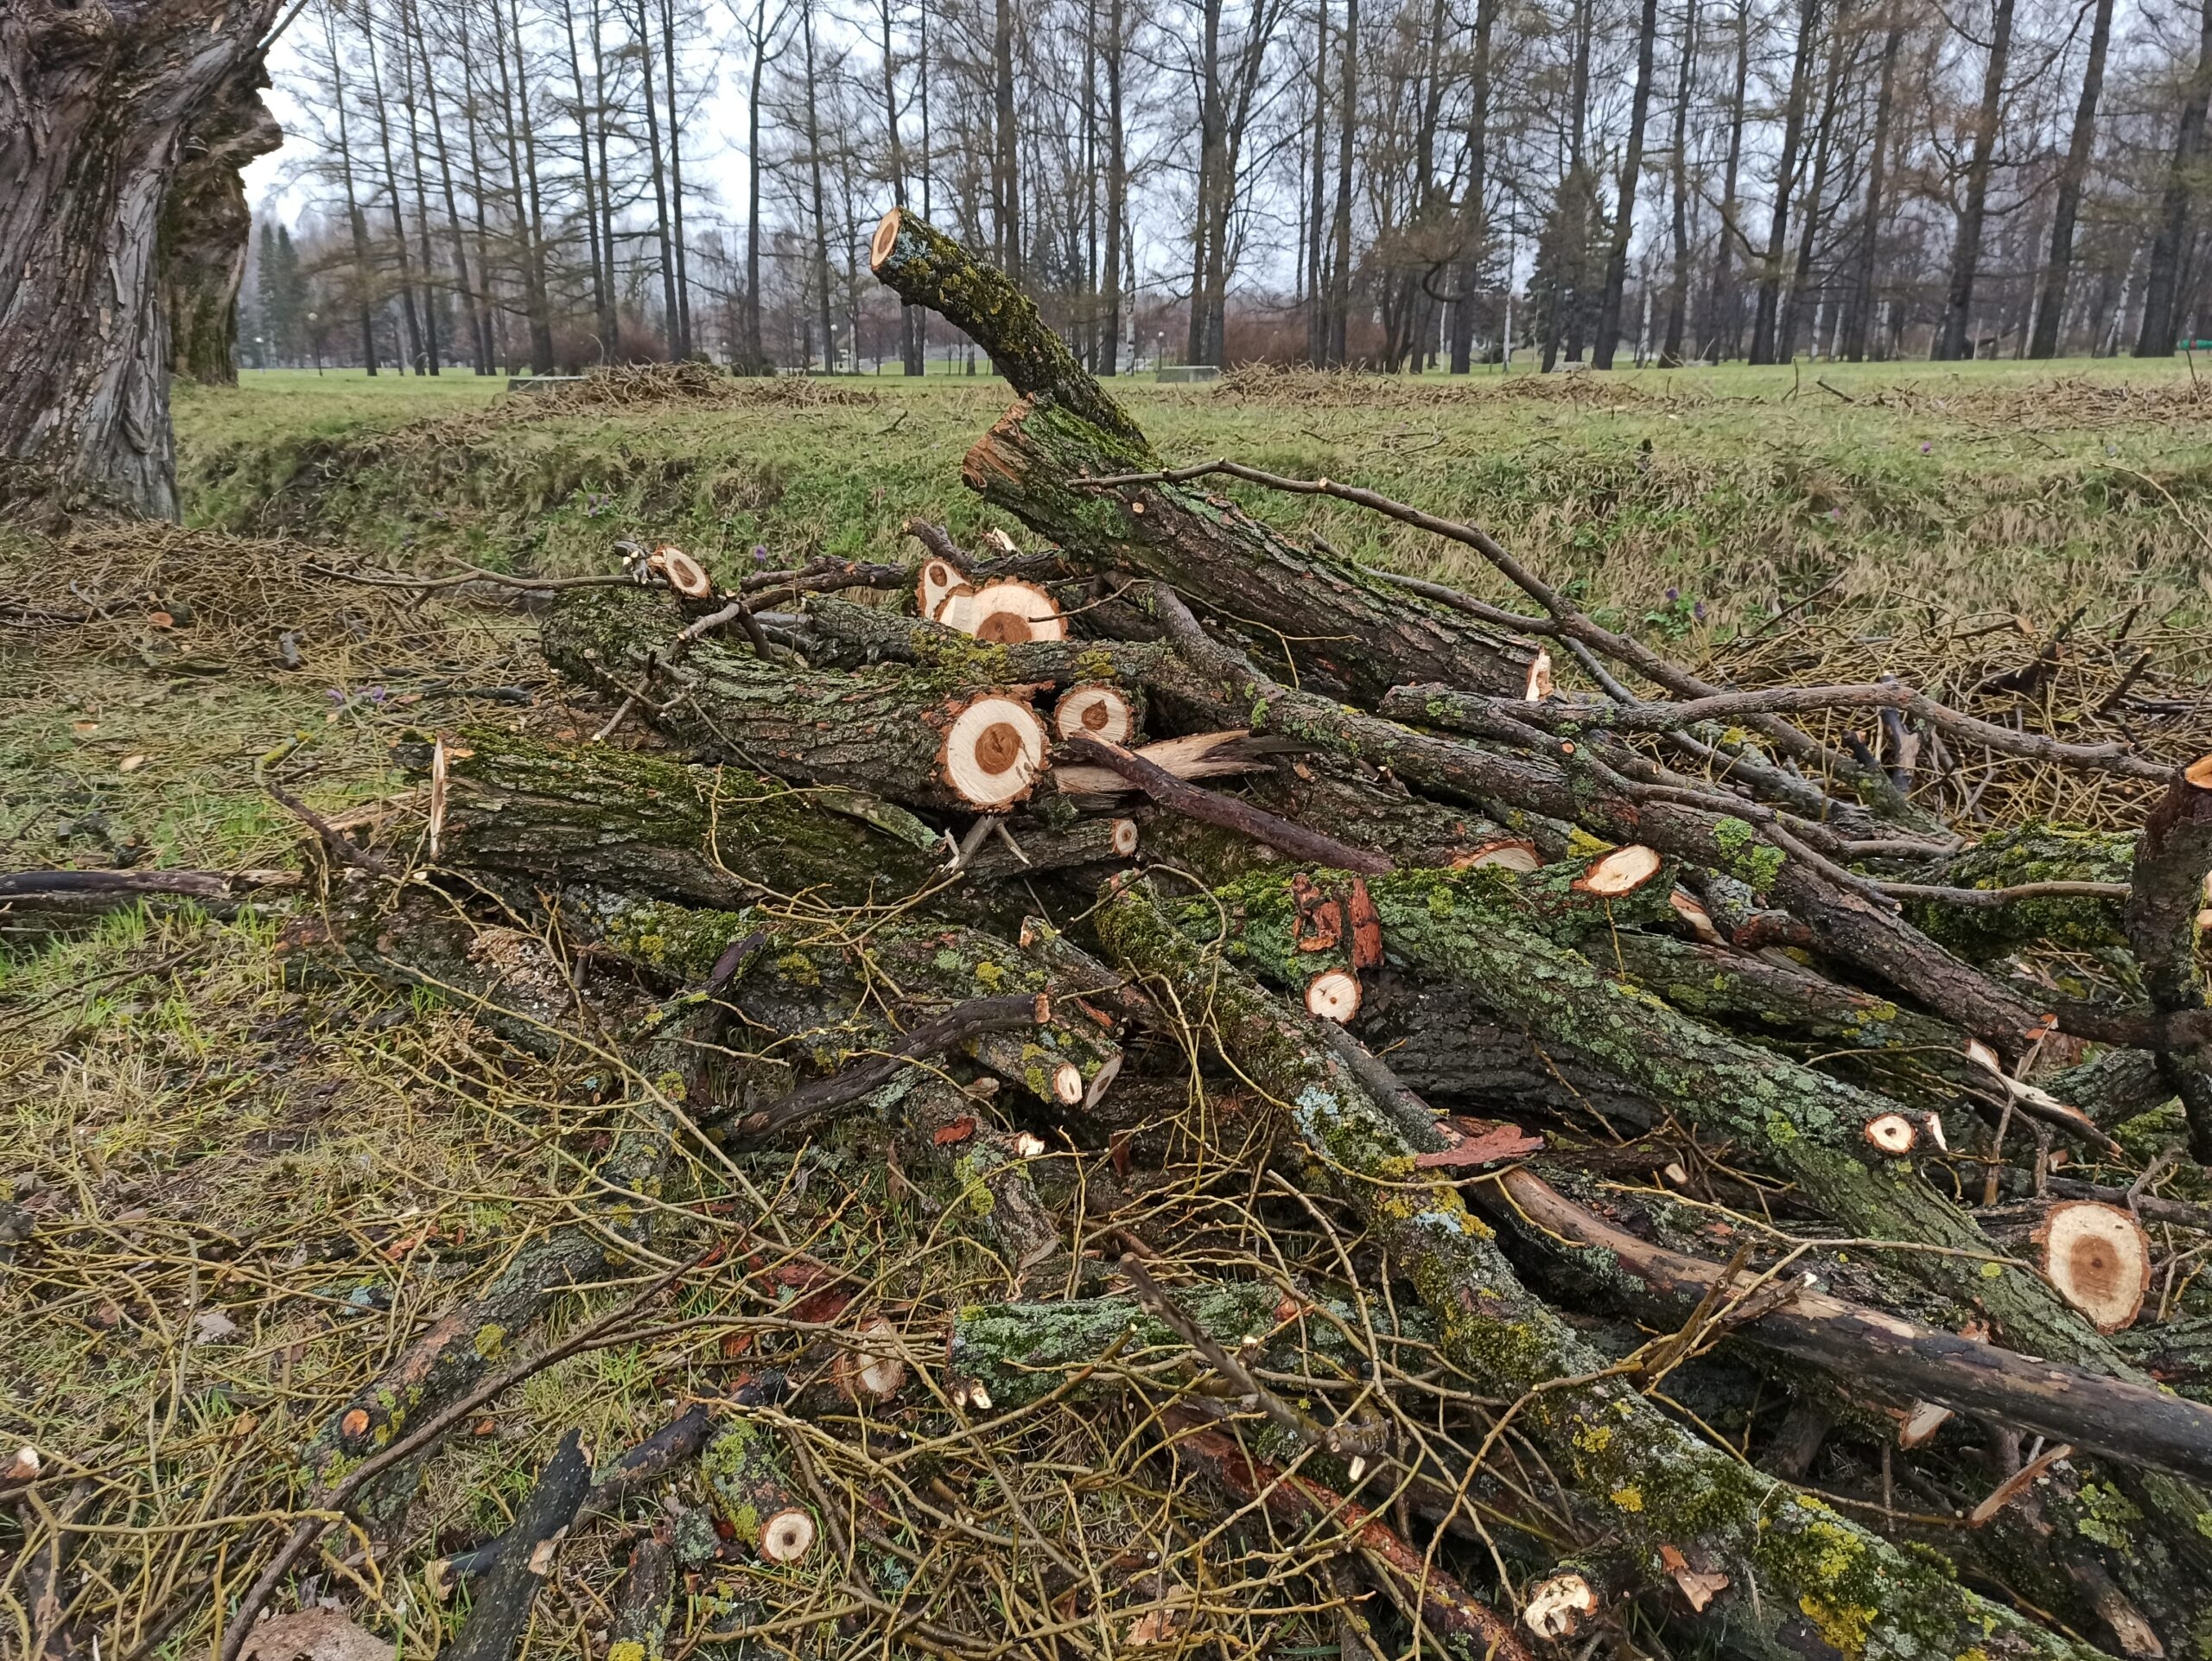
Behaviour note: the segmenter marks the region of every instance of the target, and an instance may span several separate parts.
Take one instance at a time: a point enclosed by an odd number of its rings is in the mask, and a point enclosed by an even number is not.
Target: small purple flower
[[[1828,510],[1827,516],[1832,521],[1840,519],[1840,508],[1832,507]]]
[[[1693,616],[1697,620],[1701,621],[1705,619],[1706,610],[1701,601],[1694,604],[1693,610]]]
[[[1665,600],[1669,603],[1674,603],[1680,599],[1679,589],[1674,587],[1669,587],[1665,593]]]
[[[1920,447],[1921,453],[1924,455],[1932,453],[1932,443],[1924,441]]]
[[[338,688],[326,689],[328,698],[336,705],[342,706],[346,703],[346,694]]]
[[[385,687],[379,685],[368,690],[366,697],[375,703],[381,704],[385,701],[387,695]]]
[[[769,557],[769,553],[764,544],[756,544],[753,548],[752,556],[756,563],[766,563]]]

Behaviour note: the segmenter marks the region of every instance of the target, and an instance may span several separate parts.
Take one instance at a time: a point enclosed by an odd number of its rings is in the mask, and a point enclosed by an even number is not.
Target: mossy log
[[[1727,1576],[1719,1599],[1739,1641],[1776,1659],[1822,1652],[1892,1657],[2088,1658],[2094,1651],[1962,1588],[1937,1563],[1909,1555],[1811,1496],[1778,1485],[1670,1421],[1521,1283],[1497,1247],[1495,1236],[1448,1185],[1424,1186],[1414,1157],[1423,1150],[1370,1099],[1300,1018],[1287,1012],[1243,973],[1178,931],[1141,888],[1125,884],[1100,910],[1098,930],[1111,951],[1131,972],[1156,978],[1191,1008],[1210,1009],[1214,1041],[1278,1107],[1317,1184],[1340,1194],[1357,1212],[1439,1321],[1439,1347],[1483,1390],[1520,1403],[1518,1423],[1541,1443],[1565,1481],[1604,1500],[1648,1584],[1668,1590],[1662,1546]]]
[[[1569,1242],[1581,1268],[1662,1326],[1679,1323],[1710,1298],[1736,1296],[1758,1314],[1734,1329],[1743,1341],[1777,1349],[1908,1400],[1933,1401],[2126,1461],[2201,1479],[2212,1478],[2212,1411],[2145,1384],[2039,1360],[1847,1300],[1802,1282],[1802,1270],[1793,1264],[1794,1286],[1766,1292],[1755,1275],[1730,1286],[1720,1265],[1654,1245],[1568,1200],[1531,1170],[1510,1170],[1480,1186],[1499,1211],[1531,1225],[1522,1233],[1529,1243]]]
[[[1993,889],[2046,881],[2129,882],[2137,837],[2133,832],[2086,831],[2035,821],[1992,835],[1939,862],[1910,869],[1910,881],[1964,888]],[[1978,962],[1989,962],[2025,945],[2044,945],[2094,950],[2127,945],[2122,905],[2108,900],[2063,896],[2024,898],[1999,907],[1955,907],[1916,900],[1906,902],[1906,914],[1916,926],[1961,957]]]
[[[895,208],[876,232],[874,273],[907,301],[947,317],[987,350],[1022,399],[971,449],[963,464],[965,483],[1069,552],[1101,566],[1133,568],[1172,583],[1204,606],[1300,644],[1300,661],[1310,677],[1370,699],[1402,680],[1441,680],[1501,692],[1524,684],[1530,650],[1497,629],[1382,580],[1341,557],[1292,540],[1246,513],[1227,497],[1192,487],[1151,484],[1103,490],[1082,487],[1080,479],[1154,469],[1159,462],[1139,426],[1076,361],[1026,299],[1001,296],[1011,285],[992,267],[907,211]]]
[[[810,1554],[816,1540],[817,1518],[800,1498],[777,1431],[767,1422],[741,1416],[710,1442],[701,1456],[701,1468],[715,1511],[734,1538],[768,1562],[783,1565],[800,1562]]]
[[[1414,972],[1454,983],[1547,1047],[1567,1050],[1688,1122],[1735,1137],[1795,1181],[1825,1216],[1854,1233],[1899,1243],[1891,1264],[1941,1295],[1981,1310],[2000,1340],[2016,1350],[2139,1382],[2148,1382],[2037,1273],[2007,1263],[1967,1213],[1922,1176],[1914,1161],[1885,1153],[1879,1131],[1895,1126],[1913,1136],[1913,1119],[1892,1100],[1770,1053],[1678,1012],[1651,994],[1606,974],[1589,958],[1529,931],[1510,907],[1468,903],[1435,909],[1382,879],[1370,881],[1389,954]],[[2153,1520],[2145,1547],[2177,1558],[2175,1572],[2128,1586],[2149,1608],[2183,1597],[2192,1610],[2212,1601],[2196,1564],[2212,1564],[2212,1503],[2189,1484],[2159,1472],[2122,1473],[2133,1501]],[[1278,984],[1303,985],[1303,967],[1281,919],[1295,910],[1287,875],[1246,878],[1183,914],[1195,933],[1213,939],[1224,912],[1276,920],[1256,932],[1248,926],[1233,934],[1228,948]]]
[[[773,1064],[741,1071],[734,1104],[726,1098],[719,1117],[772,1111],[796,1066],[825,1075],[881,1050],[912,1021],[980,998],[1046,997],[1046,1020],[1020,1034],[979,1034],[961,1042],[960,1050],[988,1071],[1062,1111],[1077,1105],[1109,1085],[1121,1066],[1117,1018],[1077,996],[1084,983],[994,933],[940,922],[886,922],[848,940],[832,928],[754,912],[695,908],[601,891],[569,890],[564,911],[605,951],[667,985],[695,986],[704,981],[733,941],[751,940],[752,946],[718,996],[773,1040]],[[1064,1070],[1073,1067],[1082,1091],[1071,1098]]]
[[[512,1661],[520,1645],[538,1590],[555,1572],[555,1554],[582,1502],[590,1484],[590,1467],[580,1448],[579,1432],[568,1431],[515,1516],[515,1548],[503,1556],[484,1580],[457,1636],[443,1653],[448,1661]]]
[[[741,905],[767,894],[806,895],[844,906],[898,900],[943,880],[947,850],[940,834],[903,809],[864,789],[796,789],[784,780],[736,767],[691,767],[671,757],[595,746],[554,746],[494,729],[471,727],[447,739],[448,783],[440,862],[452,869],[497,873],[556,885],[579,883],[712,906]],[[409,741],[394,757],[416,779],[428,779],[434,750],[426,741]]]

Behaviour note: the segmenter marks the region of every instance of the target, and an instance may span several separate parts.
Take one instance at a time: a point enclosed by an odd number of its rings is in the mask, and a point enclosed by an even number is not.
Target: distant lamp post
[[[315,370],[319,377],[323,372],[320,354],[319,313],[311,309],[306,315]]]

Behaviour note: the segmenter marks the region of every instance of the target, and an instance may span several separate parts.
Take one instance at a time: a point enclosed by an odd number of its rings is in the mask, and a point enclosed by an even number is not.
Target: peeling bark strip
[[[159,294],[157,250],[164,207],[185,158],[188,137],[218,104],[258,103],[251,89],[263,81],[259,43],[276,13],[276,0],[121,0],[74,8],[48,0],[19,0],[0,10],[0,61],[10,66],[0,122],[0,495],[90,496],[160,518],[178,514],[169,410],[171,335]],[[265,134],[261,113],[245,118],[250,130]]]

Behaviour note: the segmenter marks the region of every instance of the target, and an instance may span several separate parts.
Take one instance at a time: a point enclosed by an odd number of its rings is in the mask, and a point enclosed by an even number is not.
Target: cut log
[[[1467,869],[1491,868],[1521,874],[1535,870],[1544,862],[1535,843],[1520,837],[1490,841],[1465,855],[1452,859],[1452,869]]]
[[[1571,1570],[1547,1577],[1529,1589],[1522,1618],[1531,1632],[1546,1640],[1559,1641],[1575,1637],[1584,1622],[1599,1613],[1599,1600],[1588,1578],[1580,1572]]]
[[[674,544],[664,544],[655,548],[646,561],[647,569],[662,579],[671,591],[683,599],[696,601],[709,599],[713,595],[713,585],[707,572],[698,561]]]
[[[1135,713],[1128,697],[1118,686],[1103,683],[1089,683],[1071,688],[1060,697],[1052,713],[1054,733],[1064,740],[1083,733],[1114,744],[1126,744],[1135,729]]]
[[[979,810],[1001,811],[1026,798],[1046,768],[1046,733],[1043,722],[1028,704],[1001,694],[984,694],[953,709],[945,722],[939,764],[945,786],[959,800]]]
[[[1306,983],[1304,1000],[1308,1014],[1344,1025],[1357,1018],[1362,1001],[1362,989],[1357,976],[1347,970],[1333,969],[1315,973]]]
[[[448,1661],[512,1661],[538,1592],[554,1570],[554,1554],[576,1515],[590,1484],[590,1467],[581,1451],[578,1431],[569,1430],[515,1517],[512,1549],[503,1554],[478,1589],[467,1620],[444,1654]]]
[[[1041,586],[1023,581],[1000,581],[976,587],[963,584],[955,588],[940,601],[932,619],[952,629],[993,646],[1059,641],[1067,638],[1067,626],[1058,603]]]
[[[1903,1157],[1912,1151],[1918,1140],[1918,1128],[1904,1114],[1885,1111],[1866,1121],[1864,1128],[1866,1142],[1878,1153],[1886,1157]]]
[[[944,601],[955,590],[966,585],[966,574],[948,559],[935,557],[924,560],[918,570],[916,588],[916,608],[918,616],[934,620]]]
[[[1193,734],[1155,741],[1129,753],[1178,779],[1186,780],[1245,773],[1267,766],[1268,746],[1252,744],[1250,733],[1240,729]],[[1140,788],[1126,774],[1103,766],[1065,761],[1052,769],[1055,786],[1065,794],[1103,797],[1123,795]],[[1063,741],[1091,735],[1063,732]]]
[[[2039,1268],[2061,1295],[2104,1333],[2130,1327],[2139,1315],[2151,1278],[2151,1249],[2145,1231],[2131,1214],[2120,1207],[2088,1201],[2066,1201],[2050,1206],[2031,1237],[2039,1251]]]
[[[811,1512],[796,1498],[777,1432],[766,1422],[741,1417],[708,1446],[700,1463],[716,1512],[734,1538],[770,1562],[785,1566],[804,1560],[816,1543],[816,1524]]]
[[[2212,1409],[2176,1397],[2153,1385],[2025,1356],[1980,1340],[1960,1336],[1802,1284],[1759,1292],[1748,1276],[1739,1285],[1757,1316],[1733,1328],[1739,1340],[1800,1358],[1852,1382],[1882,1388],[1898,1399],[1936,1403],[2095,1450],[2115,1460],[2185,1476],[2212,1477]],[[1633,1289],[1639,1318],[1680,1321],[1707,1300],[1730,1293],[1723,1266],[1659,1247],[1578,1206],[1526,1166],[1501,1173],[1484,1186],[1484,1205],[1538,1251],[1563,1239],[1587,1249],[1575,1256],[1582,1272]],[[1924,1441],[1936,1426],[1918,1415],[1916,1441]]]
[[[556,748],[490,728],[462,729],[448,740],[448,811],[440,857],[448,869],[503,874],[553,884],[584,883],[706,905],[731,906],[770,893],[814,892],[837,904],[861,904],[912,893],[943,881],[943,838],[912,814],[862,789],[795,791],[781,780],[743,768],[686,767],[663,757],[598,746]],[[431,766],[432,745],[410,740],[395,748],[395,761],[420,779]]]
[[[1079,485],[1079,479],[1148,469],[1157,461],[1140,427],[1083,367],[1004,275],[906,210],[894,209],[880,226],[870,249],[874,273],[910,303],[928,307],[970,334],[1024,399],[969,450],[962,472],[967,484],[1062,548],[1102,570],[1129,564],[1278,638],[1298,640],[1312,678],[1376,697],[1398,681],[1431,679],[1516,694],[1526,686],[1529,649],[1475,619],[1365,572],[1351,560],[1291,541],[1241,511],[1229,499],[1181,485],[1125,486],[1111,493]]]
[[[1663,863],[1662,856],[1653,850],[1637,843],[1611,850],[1591,862],[1573,886],[1575,891],[1603,899],[1622,898],[1635,892],[1658,874]]]

